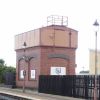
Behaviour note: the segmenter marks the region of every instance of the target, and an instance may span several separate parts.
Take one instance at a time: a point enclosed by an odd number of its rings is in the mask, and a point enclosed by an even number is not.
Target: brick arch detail
[[[30,79],[30,61],[36,57],[26,57],[29,59],[25,60],[23,59],[25,58],[21,57],[18,59],[18,80],[20,80],[20,71],[21,69],[26,70],[28,74],[27,75],[29,81]],[[28,68],[24,68],[24,65],[28,66],[26,67]],[[21,63],[22,63],[22,64],[21,65]]]
[[[54,58],[58,58],[66,60],[69,60],[70,59],[68,55],[62,54],[48,54],[48,58],[50,59]]]
[[[66,69],[66,75],[70,74],[69,73],[69,66],[70,62],[69,59],[56,58],[55,57],[51,59],[49,59],[49,60],[51,64],[51,66],[60,67],[65,67]]]
[[[22,58],[18,60],[18,80],[22,80],[20,78],[20,70],[27,70],[28,69],[27,66],[29,65],[27,65],[25,60]],[[26,64],[26,68],[25,66]]]

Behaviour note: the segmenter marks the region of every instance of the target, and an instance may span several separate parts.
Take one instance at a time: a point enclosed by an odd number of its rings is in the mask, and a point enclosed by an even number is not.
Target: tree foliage
[[[4,82],[4,78],[3,77],[6,72],[11,72],[15,73],[16,72],[16,68],[15,68],[12,66],[8,66],[6,65],[4,60],[2,59],[0,59],[0,83],[3,83]]]
[[[5,63],[6,62],[2,59],[0,59],[0,67],[3,67]]]

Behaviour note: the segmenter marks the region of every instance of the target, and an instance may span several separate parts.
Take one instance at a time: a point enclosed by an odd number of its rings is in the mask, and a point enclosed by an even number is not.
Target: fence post
[[[88,99],[88,89],[90,78],[89,76],[84,76],[85,86],[85,99]]]
[[[98,89],[99,93],[98,94],[98,100],[100,100],[100,75],[98,75],[98,86],[99,84]]]

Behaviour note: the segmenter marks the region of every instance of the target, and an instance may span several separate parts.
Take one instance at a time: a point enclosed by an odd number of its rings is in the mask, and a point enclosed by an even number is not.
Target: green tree
[[[4,83],[4,74],[7,72],[11,72],[16,73],[16,68],[12,66],[8,66],[6,65],[4,60],[2,59],[0,59],[0,83]]]
[[[0,67],[3,67],[5,65],[5,61],[2,59],[0,59]]]
[[[5,66],[4,70],[5,69],[3,72],[5,73],[6,72],[14,72],[15,73],[16,72],[16,68],[15,68],[11,66]]]

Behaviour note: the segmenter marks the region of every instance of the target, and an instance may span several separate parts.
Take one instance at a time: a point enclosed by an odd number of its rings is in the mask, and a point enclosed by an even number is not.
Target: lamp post
[[[97,100],[97,34],[99,27],[99,23],[96,21],[98,20],[96,20],[93,25],[95,28],[95,77],[94,90],[94,100]]]
[[[24,67],[23,76],[24,76],[24,80],[23,80],[23,94],[25,92],[25,76],[26,76],[26,71]],[[23,43],[24,55],[23,58],[26,61],[25,50],[26,50],[26,46],[27,46],[26,42],[24,42],[24,44]],[[24,66],[25,67],[25,66]]]

